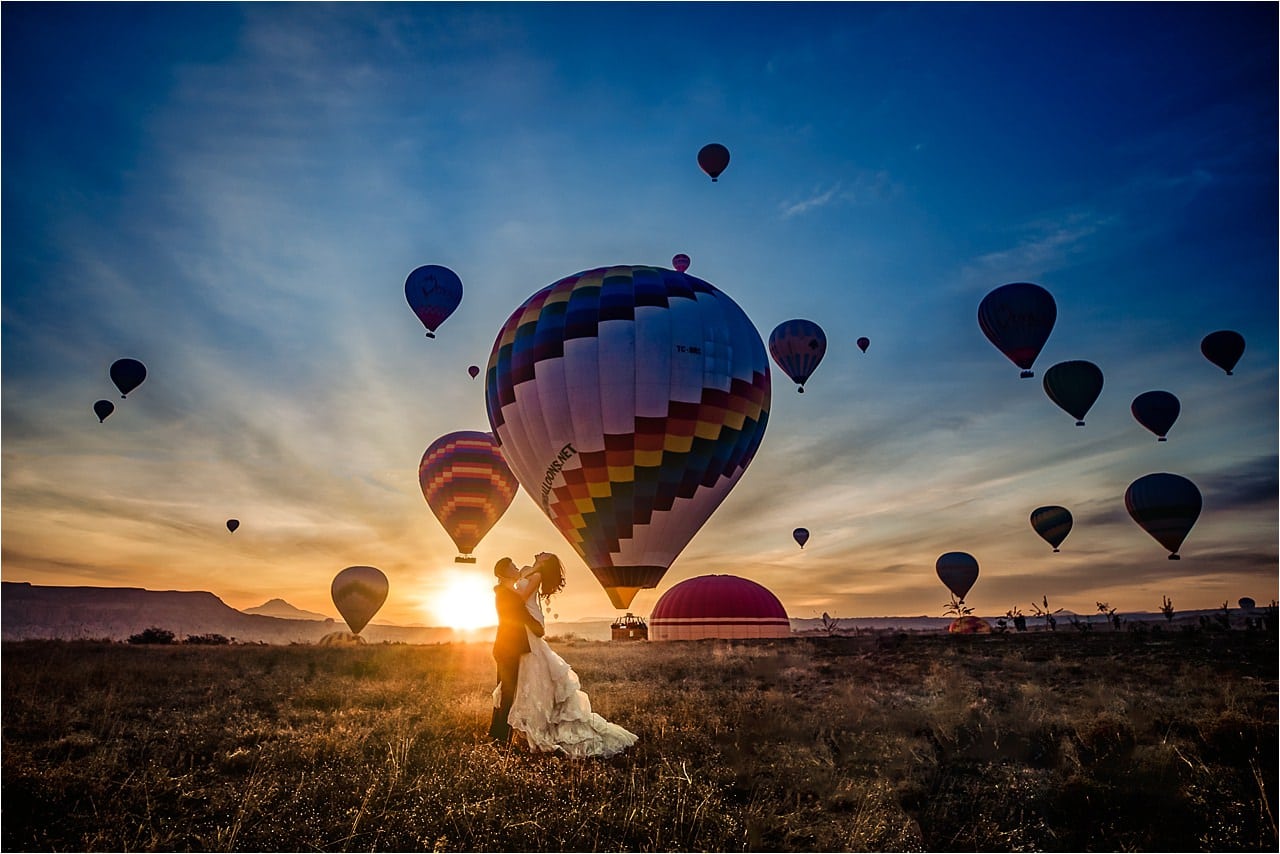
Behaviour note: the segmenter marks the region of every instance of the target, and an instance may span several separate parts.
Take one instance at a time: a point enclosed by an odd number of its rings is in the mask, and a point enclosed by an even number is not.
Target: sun
[[[429,603],[437,625],[466,630],[474,629],[497,624],[492,586],[487,579],[473,574],[456,574],[446,584],[437,596]]]

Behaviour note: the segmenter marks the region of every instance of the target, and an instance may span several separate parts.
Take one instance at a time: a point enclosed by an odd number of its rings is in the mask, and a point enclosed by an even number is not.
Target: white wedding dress
[[[516,696],[507,721],[513,729],[525,736],[531,748],[543,752],[559,752],[576,757],[608,757],[619,753],[637,742],[638,736],[618,725],[610,723],[593,711],[587,694],[581,690],[579,678],[569,665],[543,639],[529,632],[530,652],[521,657]],[[546,624],[536,592],[526,599],[527,608],[539,623]],[[494,690],[494,704],[499,705],[499,689]],[[517,591],[524,594],[523,584],[517,583]]]

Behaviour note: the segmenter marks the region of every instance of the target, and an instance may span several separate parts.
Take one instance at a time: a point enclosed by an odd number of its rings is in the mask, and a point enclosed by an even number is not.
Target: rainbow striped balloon
[[[441,436],[426,449],[419,466],[419,483],[426,501],[461,553],[454,561],[470,563],[475,561],[469,555],[508,508],[518,488],[516,480],[492,435],[486,432],[458,431]]]

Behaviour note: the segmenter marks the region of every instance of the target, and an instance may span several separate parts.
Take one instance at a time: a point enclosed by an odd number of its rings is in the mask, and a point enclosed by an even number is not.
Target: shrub
[[[192,635],[188,637],[182,642],[186,644],[203,645],[228,645],[233,640],[219,633],[208,633],[210,634]]]
[[[172,631],[156,627],[149,627],[140,633],[132,635],[126,641],[131,644],[171,644],[175,642],[175,635]]]

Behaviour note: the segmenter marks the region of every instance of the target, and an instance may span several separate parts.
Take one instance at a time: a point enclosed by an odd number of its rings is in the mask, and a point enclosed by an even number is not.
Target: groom
[[[494,571],[499,583],[495,586],[495,605],[498,617],[498,626],[492,652],[497,666],[497,677],[500,688],[500,705],[494,709],[489,732],[490,738],[499,743],[510,743],[512,734],[508,719],[516,694],[521,656],[530,651],[526,628],[542,637],[544,628],[527,609],[524,600],[515,590],[514,583],[520,576],[520,571],[509,558],[503,558],[495,564]]]

